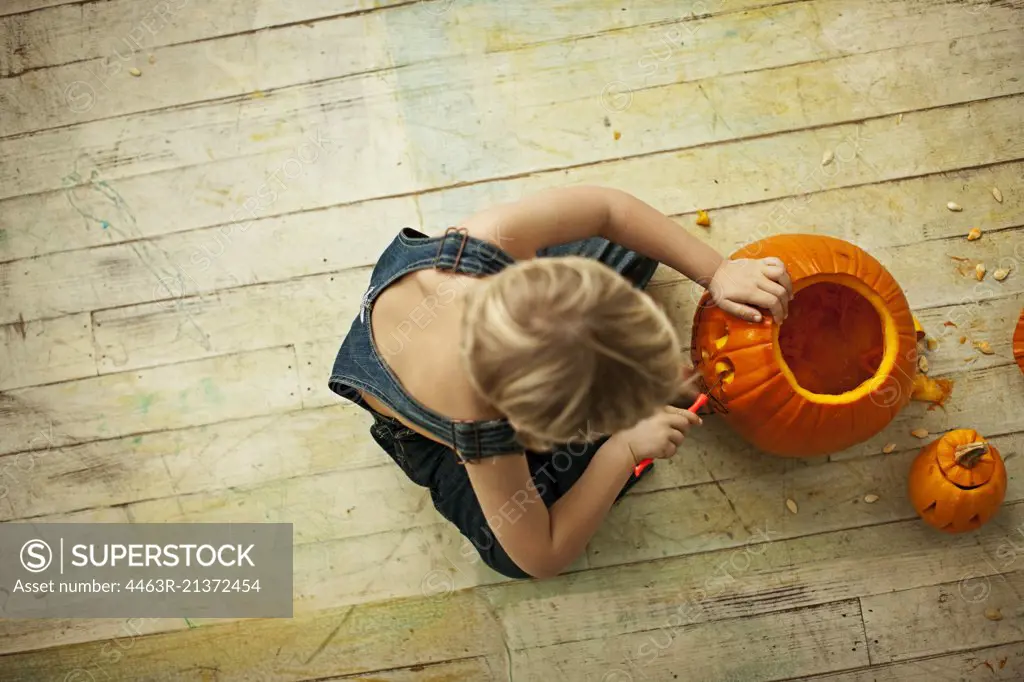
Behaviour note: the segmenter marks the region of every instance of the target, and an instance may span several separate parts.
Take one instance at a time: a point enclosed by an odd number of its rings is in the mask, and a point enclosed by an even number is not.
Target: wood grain
[[[26,321],[21,320],[0,326],[0,336],[4,340],[0,350],[0,391],[94,375],[96,371],[90,316],[85,312],[51,319]]]
[[[292,5],[262,4],[248,0],[235,0],[210,4],[185,0],[171,0],[163,4],[142,4],[124,0],[114,0],[110,2],[55,6],[23,16],[13,16],[0,21],[0,33],[19,34],[32,38],[0,52],[0,77],[16,75],[28,70],[99,58],[125,58],[135,52],[159,54],[159,48],[240,33],[248,33],[281,25],[315,21],[397,4],[404,4],[403,0],[346,0],[342,3],[323,0]],[[83,23],[92,29],[87,33],[80,32]]]
[[[665,623],[674,613],[692,622],[739,618],[867,595],[912,589],[932,583],[956,581],[968,574],[976,580],[963,590],[974,595],[987,579],[1010,567],[1005,560],[994,564],[991,557],[1010,531],[1024,521],[1024,505],[1015,503],[1009,505],[975,536],[941,535],[916,519],[789,539],[782,537],[781,528],[772,521],[757,527],[749,543],[732,548],[671,558],[650,564],[632,564],[568,575],[546,582],[518,582],[481,589],[505,624],[509,645],[514,649],[542,647],[555,643],[645,631]],[[864,557],[870,557],[875,570],[863,571]]]
[[[1024,570],[1015,563],[1013,568],[999,575],[981,578],[973,572],[954,582],[917,588],[909,591],[861,597],[861,604],[873,662],[888,662],[970,649],[982,646],[1024,641]],[[1022,536],[1017,533],[1024,525],[1019,525],[1006,540],[1016,541],[1019,548]],[[986,611],[997,609],[1003,618],[995,621],[985,616]],[[913,632],[908,632],[907,623],[914,622]]]
[[[392,463],[368,436],[369,417],[356,406],[339,405],[324,409],[289,412],[181,429],[159,431],[141,435],[95,441],[80,445],[48,447],[48,433],[38,434],[32,446],[47,445],[46,449],[0,457],[0,469],[7,492],[0,504],[0,521],[78,510],[186,495],[230,487],[241,487],[334,471],[346,471]]]
[[[501,628],[483,602],[469,593],[460,593],[443,600],[397,601],[325,611],[315,615],[287,620],[250,620],[183,631],[131,638],[131,652],[114,664],[102,653],[101,643],[83,644],[24,654],[11,654],[0,659],[10,680],[35,680],[62,677],[76,668],[122,680],[146,678],[194,679],[205,670],[218,670],[218,680],[276,679],[297,681],[483,656],[501,652]],[[178,659],[174,652],[188,650],[187,658]]]
[[[904,4],[866,0],[869,22],[858,28],[842,2],[791,3],[742,16],[741,30],[729,19],[711,19],[690,40],[686,29],[667,27],[653,35],[614,31],[576,44],[567,63],[565,44],[542,44],[513,59],[505,53],[490,54],[486,64],[460,58],[458,65],[430,62],[410,70],[389,71],[252,97],[255,83],[223,102],[51,131],[37,143],[34,137],[2,142],[11,159],[30,159],[39,170],[0,178],[12,194],[46,193],[40,199],[24,197],[3,202],[10,238],[4,259],[106,242],[112,237],[95,228],[84,234],[60,235],[82,221],[63,196],[72,187],[78,205],[94,214],[107,206],[95,187],[101,180],[116,189],[130,206],[144,207],[139,221],[150,235],[226,224],[263,183],[237,188],[238,177],[251,177],[252,164],[264,159],[261,175],[282,194],[275,202],[259,201],[261,215],[274,215],[590,163],[899,113],[1019,92],[1019,43],[1006,25],[1024,24],[1018,13],[995,10],[970,16],[961,32],[981,31],[970,50],[948,46],[948,25],[968,13],[944,3],[922,16],[902,17],[915,25],[909,36],[892,14],[906,14]],[[343,149],[301,169],[291,161],[288,182],[281,182],[282,165],[313,138]],[[16,234],[28,211],[41,211],[55,219],[47,239]],[[790,37],[768,50],[752,41],[769,21],[786,28]],[[153,202],[167,201],[166,186],[175,187],[176,208],[185,196],[190,209],[185,216],[166,212]],[[159,88],[122,74],[111,79],[120,91]],[[311,190],[308,175],[336,180],[329,197]],[[824,11],[838,24],[826,39],[816,39]],[[978,76],[949,89],[942,83],[971,67]],[[845,135],[816,138],[813,160],[820,159],[823,144],[841,144]],[[663,33],[688,39],[669,47],[664,61]],[[492,104],[481,113],[476,102],[483,91]],[[662,116],[682,100],[688,107],[678,115]],[[744,74],[752,58],[768,69]],[[629,93],[602,94],[617,82]],[[736,100],[745,104],[725,112],[721,103]],[[479,80],[479,73],[499,73],[498,79]],[[805,167],[794,180],[813,180]],[[231,204],[212,192],[228,190]],[[889,59],[880,59],[875,50],[890,50]],[[839,59],[814,63],[824,53]],[[511,78],[522,69],[530,79]],[[907,39],[927,43],[907,48]],[[402,120],[397,129],[382,120]],[[692,203],[668,212],[694,209]],[[614,140],[612,127],[625,134]]]
[[[0,454],[33,450],[103,439],[263,415],[298,408],[301,403],[296,383],[294,350],[285,346],[249,354],[226,355],[200,361],[9,391],[0,395]],[[49,442],[39,441],[38,433],[54,434]]]
[[[688,625],[684,617],[670,618],[657,629],[647,632],[575,642],[513,652],[513,671],[517,679],[534,680],[588,680],[612,673],[610,680],[644,679],[725,680],[769,680],[827,672],[867,664],[868,658],[857,601],[844,601],[811,608],[788,611],[738,620]]]
[[[1024,673],[1024,641],[1016,643],[942,655],[898,663],[876,665],[861,670],[813,677],[814,682],[930,682],[934,680],[950,679],[965,680],[980,679],[998,681],[1017,682]]]

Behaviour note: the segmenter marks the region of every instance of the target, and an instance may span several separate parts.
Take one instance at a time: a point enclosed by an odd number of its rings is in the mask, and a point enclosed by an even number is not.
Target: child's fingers
[[[677,410],[666,414],[666,421],[670,427],[684,433],[692,426],[702,424],[702,419],[697,415],[686,410],[679,410],[673,407],[673,410]]]
[[[762,318],[761,314],[755,308],[728,300],[721,300],[718,305],[721,309],[727,313],[750,322],[760,322]]]
[[[774,301],[769,307],[773,317],[777,322],[781,322],[785,320],[788,315],[788,294],[783,286],[769,279],[765,278],[759,284],[759,288],[763,291],[774,297]]]

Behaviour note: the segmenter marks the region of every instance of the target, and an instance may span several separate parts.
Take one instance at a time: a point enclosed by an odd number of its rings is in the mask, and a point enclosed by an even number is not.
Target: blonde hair
[[[522,261],[485,280],[468,294],[462,333],[462,350],[473,387],[515,426],[520,442],[531,451],[549,450],[556,444],[589,439],[595,434],[609,434],[631,427],[677,396],[682,358],[679,339],[666,314],[645,294],[608,266],[593,260],[575,256]]]

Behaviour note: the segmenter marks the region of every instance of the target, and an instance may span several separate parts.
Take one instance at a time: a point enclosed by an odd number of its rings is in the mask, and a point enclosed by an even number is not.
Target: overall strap
[[[369,314],[376,299],[390,284],[409,273],[430,268],[453,273],[484,276],[497,273],[516,261],[492,243],[469,236],[465,228],[450,228],[440,237],[431,237],[410,228],[404,228],[379,258],[356,319],[338,354],[329,384],[332,391],[369,409],[353,389],[361,390],[374,396],[408,421],[450,444],[461,462],[523,451],[508,420],[468,421],[452,420],[431,410],[409,396],[379,354],[373,342]]]
[[[444,272],[482,276],[494,274],[515,263],[514,259],[496,245],[469,235],[465,228],[450,227],[440,237],[431,237],[410,228],[403,228],[378,261],[372,280],[372,284],[364,300],[364,306],[369,309],[378,295],[389,285],[406,274],[425,269],[436,269]]]

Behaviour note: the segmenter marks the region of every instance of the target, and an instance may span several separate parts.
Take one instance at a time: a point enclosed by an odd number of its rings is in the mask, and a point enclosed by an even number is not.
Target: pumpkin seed
[[[993,271],[993,277],[998,281],[1003,281],[1008,277],[1009,273],[1009,268],[1001,268]]]
[[[992,195],[998,203],[1003,203],[1003,197],[1001,191],[997,187],[993,187],[991,190]]]
[[[697,225],[705,227],[709,227],[711,223],[709,216],[706,210],[698,210],[696,221]]]
[[[982,353],[988,355],[994,354],[994,350],[990,346],[989,342],[985,341],[981,341],[977,342],[974,342],[974,346]]]
[[[135,77],[138,77],[142,75],[140,70],[134,67],[129,70],[130,74]]]
[[[863,499],[865,503],[872,504],[880,499],[878,495],[872,494],[866,494]]]
[[[913,436],[919,439],[923,439],[928,437],[929,433],[927,429],[921,428],[916,428],[909,433]]]
[[[955,202],[949,201],[946,206],[948,210],[955,212],[959,212],[963,210],[961,206]]]
[[[823,155],[821,162],[821,166],[826,166],[832,163],[834,159],[834,152],[831,150],[826,150]]]
[[[1002,620],[1003,617],[1000,609],[991,607],[986,609],[984,613],[985,618],[992,621],[997,621]]]
[[[791,513],[796,514],[798,513],[798,507],[795,501],[791,499],[787,499],[785,503],[786,507]]]
[[[897,446],[895,443],[888,443],[883,447],[882,452],[885,454],[890,454],[896,450]]]
[[[967,241],[974,241],[980,239],[982,233],[980,229],[974,226],[969,232],[967,236]]]
[[[986,272],[986,266],[982,263],[978,263],[975,267],[975,276],[978,281],[982,281],[984,279]]]
[[[937,340],[932,338],[928,338],[926,342],[929,351],[933,351],[937,349],[939,344]]]
[[[923,373],[927,373],[929,369],[929,365],[927,357],[921,355],[918,359],[918,369]]]

